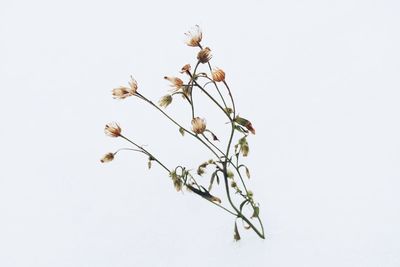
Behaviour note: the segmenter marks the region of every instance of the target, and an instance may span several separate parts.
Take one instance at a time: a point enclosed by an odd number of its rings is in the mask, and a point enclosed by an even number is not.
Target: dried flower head
[[[206,129],[206,123],[204,119],[198,117],[194,117],[196,118],[193,118],[191,123],[192,125],[192,131],[197,134],[202,134]]]
[[[131,79],[129,82],[129,87],[124,86],[120,86],[112,90],[113,97],[116,99],[124,99],[127,97],[132,96],[136,94],[138,87],[137,82],[131,75]]]
[[[176,91],[182,88],[183,84],[183,82],[180,78],[176,77],[166,76],[163,78],[167,80],[170,82],[171,82],[171,87],[175,87],[174,91]]]
[[[209,61],[212,57],[211,53],[211,49],[207,47],[203,49],[198,52],[197,58],[201,63],[205,63],[209,62]]]
[[[110,122],[112,123],[108,123],[105,127],[105,134],[111,137],[119,137],[121,134],[121,130],[120,126],[116,123],[114,122]]]
[[[173,99],[172,96],[168,94],[168,95],[163,96],[160,100],[159,103],[160,106],[165,108],[169,105],[170,105]]]
[[[112,153],[108,153],[104,155],[100,161],[103,163],[111,162],[114,158],[114,154]]]
[[[225,73],[222,69],[216,68],[212,73],[212,77],[215,82],[221,82],[225,80]]]
[[[192,31],[189,31],[186,33],[185,34],[188,38],[186,42],[187,45],[193,47],[199,46],[202,39],[202,32],[199,26],[200,25],[195,25],[195,26]]]
[[[181,73],[189,73],[191,69],[191,65],[189,64],[187,64],[183,66],[180,72]]]

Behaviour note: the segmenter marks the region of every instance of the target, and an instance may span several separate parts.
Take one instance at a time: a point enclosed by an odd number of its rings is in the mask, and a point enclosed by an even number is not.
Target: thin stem
[[[193,114],[195,114],[194,110],[193,93],[193,78],[196,74],[197,69],[200,63],[200,61],[198,61],[195,67],[193,72],[193,76],[192,76],[189,71],[187,73],[190,75],[191,79],[189,83],[190,89],[190,100],[192,112],[192,119],[193,119],[195,115]]]
[[[126,137],[122,135],[119,136],[124,139],[138,148],[146,153],[161,166],[169,173],[170,173],[170,170],[155,157],[149,152],[145,149],[137,144]]]
[[[230,89],[228,85],[225,80],[223,82],[228,91],[233,107],[233,116],[235,119],[236,112],[235,103]]]
[[[220,157],[210,146],[195,134],[183,127],[166,113],[160,108],[156,105],[150,100],[146,98],[142,95],[138,93],[136,93],[137,96],[148,103],[154,107],[159,111],[172,122],[179,127],[184,131],[190,135],[194,137],[204,144],[218,159]]]

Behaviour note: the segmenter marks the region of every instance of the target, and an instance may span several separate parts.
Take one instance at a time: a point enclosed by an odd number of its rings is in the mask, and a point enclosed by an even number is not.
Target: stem
[[[155,157],[152,154],[142,147],[138,145],[126,137],[122,135],[119,136],[124,139],[138,148],[143,151],[154,160],[161,166],[169,173],[170,173],[170,170]]]

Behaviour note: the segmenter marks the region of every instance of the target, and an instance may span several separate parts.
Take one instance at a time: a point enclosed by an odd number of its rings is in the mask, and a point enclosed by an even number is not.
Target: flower
[[[168,95],[163,96],[160,100],[159,103],[160,106],[166,108],[170,103],[171,105],[172,100],[173,100],[172,96],[168,94]]]
[[[195,118],[193,118],[191,123],[192,125],[192,131],[197,134],[202,134],[206,129],[206,123],[204,119],[197,117]]]
[[[167,81],[171,82],[171,87],[175,87],[175,90],[179,90],[183,86],[183,82],[180,78],[176,77],[165,76],[164,79],[169,80]]]
[[[212,77],[215,82],[221,82],[225,80],[225,73],[222,69],[216,68],[212,73]]]
[[[200,25],[195,25],[195,28],[194,26],[193,31],[189,31],[186,33],[185,34],[188,38],[186,42],[187,45],[193,47],[199,46],[202,39],[202,32],[199,26]]]
[[[131,75],[131,80],[129,83],[129,87],[124,86],[120,86],[112,90],[112,92],[114,99],[124,99],[127,97],[132,96],[136,94],[138,87],[137,82]]]
[[[121,134],[121,130],[120,126],[116,123],[114,122],[110,122],[112,123],[108,123],[105,127],[105,134],[111,137],[119,137]]]
[[[207,47],[203,49],[198,52],[197,59],[202,63],[207,63],[212,57],[211,53],[211,49]]]
[[[108,153],[104,155],[100,161],[103,163],[111,162],[114,158],[114,154],[112,153]]]
[[[181,73],[186,73],[190,72],[191,68],[191,65],[189,64],[187,64],[183,66],[180,72]]]

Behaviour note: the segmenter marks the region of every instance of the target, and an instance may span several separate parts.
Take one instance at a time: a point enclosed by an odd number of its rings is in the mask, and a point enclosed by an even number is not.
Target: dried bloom
[[[183,66],[180,72],[181,73],[189,73],[191,69],[191,65],[189,64],[187,64]]]
[[[197,117],[195,118],[193,118],[191,123],[192,125],[192,131],[197,134],[202,134],[206,129],[206,123],[204,119]]]
[[[111,137],[119,137],[121,134],[121,130],[120,126],[116,123],[115,122],[111,122],[105,126],[105,134]]]
[[[203,49],[198,52],[197,59],[202,63],[207,63],[212,57],[211,53],[211,49],[207,47]]]
[[[184,34],[188,37],[188,38],[186,42],[187,45],[193,47],[199,46],[202,39],[202,32],[199,26],[200,25],[195,25],[195,26],[193,30],[194,31],[190,31]]]
[[[164,79],[169,80],[167,81],[171,82],[171,87],[175,87],[175,91],[180,89],[180,87],[181,89],[183,85],[183,81],[180,78],[176,77],[165,76]]]
[[[108,153],[104,155],[100,161],[103,163],[111,162],[114,158],[114,154],[112,153]]]
[[[119,87],[112,90],[112,94],[114,99],[124,99],[132,95],[129,90],[129,88],[122,86]]]
[[[173,99],[172,96],[168,94],[168,95],[163,96],[160,100],[159,103],[160,106],[165,108],[169,105],[170,105]]]
[[[216,68],[212,73],[212,77],[215,82],[221,82],[225,80],[225,73],[222,69]]]
[[[116,99],[124,99],[127,97],[135,95],[135,92],[136,94],[138,87],[137,82],[131,75],[131,80],[129,83],[129,87],[123,86],[118,87],[112,90],[113,97]]]

